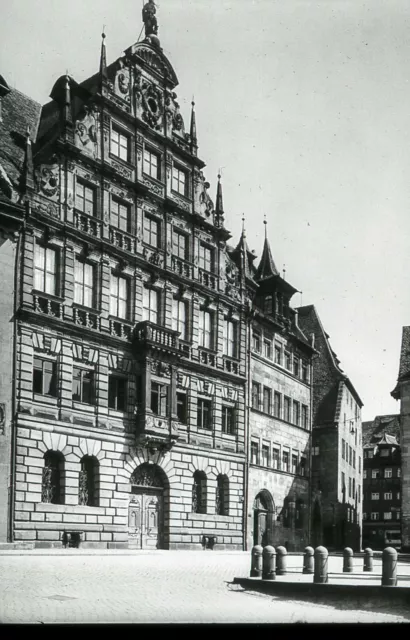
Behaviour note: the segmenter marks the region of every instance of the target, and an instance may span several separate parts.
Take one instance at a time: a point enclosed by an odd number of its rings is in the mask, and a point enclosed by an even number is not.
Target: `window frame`
[[[32,382],[33,380],[32,390],[34,395],[39,395],[52,398],[57,398],[58,392],[57,361],[45,358],[44,358],[34,353],[33,362],[33,375]],[[36,387],[36,371],[41,371],[41,392]],[[50,376],[48,388],[51,388],[53,392],[47,393],[44,392],[45,388],[45,376],[46,374]],[[45,366],[51,366],[51,371],[45,371]],[[36,365],[36,361],[41,364],[41,369]]]
[[[78,402],[82,404],[95,405],[96,401],[95,394],[95,370],[76,365],[73,365],[73,377],[72,402]],[[89,396],[89,401],[83,399],[86,394],[84,392],[84,378],[85,374],[89,375],[90,377],[88,384],[89,390],[88,392]],[[75,380],[79,378],[80,387],[80,391],[79,398],[76,399],[74,389]],[[80,376],[76,376],[76,372],[79,372]]]
[[[201,397],[197,397],[197,427],[204,430],[208,431],[212,431],[213,425],[213,406],[212,399]]]
[[[96,272],[97,266],[93,263],[83,259],[79,256],[75,256],[74,273],[74,304],[76,304],[91,309],[96,310]],[[77,279],[77,275],[80,269],[79,268],[80,264],[82,276],[81,281]],[[90,283],[85,281],[90,277]],[[91,305],[86,303],[90,301]],[[86,275],[88,271],[89,276]],[[91,299],[89,301],[88,295]]]
[[[130,284],[130,279],[120,274],[118,274],[112,271],[110,275],[110,315],[123,320],[130,320],[129,316]],[[125,297],[120,296],[120,283],[124,281],[125,291]],[[113,285],[116,284],[116,292],[113,293]],[[113,301],[117,302],[113,306]],[[124,312],[121,311],[124,307]]]
[[[131,133],[130,133],[121,127],[116,124],[112,123],[111,125],[110,140],[110,154],[123,162],[130,163],[131,161]],[[121,153],[121,149],[123,149],[126,148],[126,158]],[[123,138],[126,142],[126,147],[120,143]],[[114,132],[118,137],[118,143],[114,139]],[[114,149],[115,144],[118,148],[118,154]]]
[[[128,382],[126,377],[114,372],[110,372],[108,378],[108,408],[124,413],[127,411],[128,395]],[[112,391],[115,391],[115,396],[114,407],[111,403],[111,399],[113,395]],[[122,394],[119,393],[119,385],[120,381],[123,386]],[[118,398],[122,395],[122,406],[119,406]],[[115,389],[112,388],[115,382]]]
[[[112,195],[110,205],[110,224],[114,227],[120,231],[127,233],[131,233],[131,205],[123,200]],[[118,208],[116,212],[113,209],[114,203]],[[125,211],[125,216],[121,213]],[[125,225],[120,221],[125,221]],[[116,221],[113,219],[116,218]]]
[[[155,288],[151,287],[144,286],[143,289],[142,312],[142,321],[146,321],[156,325],[160,325],[161,315],[161,291]],[[155,305],[151,304],[155,298]]]
[[[198,327],[198,343],[199,347],[210,350],[213,350],[214,344],[214,313],[206,308],[202,308],[199,310]]]
[[[205,242],[199,241],[198,268],[208,273],[215,273],[215,252],[214,247]]]
[[[236,433],[235,407],[226,404],[222,404],[222,419],[221,423],[222,433],[226,435],[235,435]]]
[[[183,299],[180,297],[173,297],[172,302],[172,308],[171,319],[172,329],[180,333],[180,339],[186,342],[189,338],[188,334],[189,320],[189,308],[188,301]],[[184,316],[182,320],[181,316],[181,312],[182,308],[184,310],[182,315]]]
[[[189,235],[179,229],[174,227],[172,231],[172,255],[178,259],[186,261],[190,260],[189,259]],[[183,245],[181,248],[181,239],[183,239]],[[175,241],[177,237],[178,241]]]
[[[174,163],[172,167],[171,178],[171,190],[175,193],[184,197],[188,197],[189,191],[189,174],[188,170],[183,167],[180,164]],[[183,181],[181,181],[181,175],[185,176],[184,177]],[[182,191],[180,185],[183,184]],[[174,187],[176,183],[176,188]]]
[[[74,206],[77,211],[82,214],[92,217],[96,217],[97,209],[96,204],[97,200],[96,196],[97,192],[97,187],[85,180],[80,177],[76,177],[75,186],[75,202]],[[82,189],[82,194],[81,196],[78,189]],[[86,203],[91,203],[91,207],[88,207]],[[89,196],[91,193],[91,198],[86,197],[87,193]],[[81,201],[82,205],[78,206]]]
[[[142,161],[142,170],[143,174],[160,182],[161,178],[161,155],[158,151],[154,150],[150,147],[144,145]],[[152,163],[152,158],[156,158],[156,163]],[[152,167],[156,167],[153,173],[152,171]],[[146,169],[148,165],[148,171]],[[148,158],[145,156],[149,156]]]
[[[224,318],[223,331],[223,352],[227,357],[237,359],[238,355],[238,323],[230,318]]]
[[[143,242],[150,247],[157,249],[161,249],[161,220],[155,216],[149,213],[144,211],[143,216],[143,230],[142,234],[143,238]]]
[[[36,241],[34,248],[34,278],[33,282],[34,286],[34,290],[50,295],[58,297],[60,285],[59,278],[59,272],[60,250],[40,243]],[[42,266],[38,266],[36,263],[36,255],[38,258],[41,252],[42,254],[41,258],[43,262]],[[50,265],[48,265],[48,256],[50,256],[53,255],[53,270],[50,270]],[[53,286],[49,288],[48,283],[52,281]],[[47,290],[51,288],[53,290]]]

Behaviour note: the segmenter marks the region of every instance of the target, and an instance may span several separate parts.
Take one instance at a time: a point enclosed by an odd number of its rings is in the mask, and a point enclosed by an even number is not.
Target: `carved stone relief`
[[[212,221],[213,217],[214,207],[214,203],[209,195],[208,190],[210,188],[210,184],[206,181],[203,173],[199,171],[199,174],[195,183],[195,208],[198,213],[207,220]]]
[[[157,130],[160,130],[163,124],[164,108],[164,103],[162,91],[157,86],[142,79],[140,91],[134,87],[136,97],[139,101],[139,105],[141,110],[141,117],[149,126]]]
[[[120,59],[118,62],[119,67],[116,73],[115,80],[115,93],[120,97],[128,102],[130,101],[130,73],[129,69],[125,64],[124,60]]]
[[[56,159],[55,161],[49,164],[41,164],[35,171],[35,176],[38,192],[50,198],[57,198],[60,182],[60,173],[59,175],[60,168]]]
[[[85,106],[82,116],[78,118],[75,124],[75,145],[79,148],[88,153],[94,157],[97,155],[97,129],[96,108]]]
[[[177,133],[182,136],[185,136],[185,131],[184,122],[182,116],[180,112],[180,104],[176,101],[177,95],[175,92],[166,91],[165,98],[165,114],[167,122],[167,127],[168,133]]]

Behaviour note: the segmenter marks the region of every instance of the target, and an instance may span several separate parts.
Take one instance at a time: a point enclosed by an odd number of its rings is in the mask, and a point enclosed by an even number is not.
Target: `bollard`
[[[254,577],[261,578],[262,574],[262,557],[263,549],[261,545],[257,545],[253,547],[251,554],[251,570],[250,577]]]
[[[279,546],[276,550],[277,557],[276,566],[276,571],[277,575],[286,575],[287,571],[287,551],[285,547],[281,546]]]
[[[266,580],[275,580],[276,578],[275,570],[276,558],[276,550],[271,546],[265,546],[263,549],[263,567],[262,578]]]
[[[383,550],[382,559],[382,586],[397,586],[397,552],[393,547],[388,547]]]
[[[364,551],[364,562],[363,571],[366,572],[372,572],[373,570],[373,550],[367,547]]]
[[[320,546],[315,549],[314,554],[314,583],[319,584],[328,583],[328,550],[324,547]]]
[[[353,550],[348,547],[343,550],[343,572],[348,572],[352,573],[353,571]]]
[[[313,574],[314,572],[314,549],[309,546],[305,548],[304,560],[303,573],[306,574]]]

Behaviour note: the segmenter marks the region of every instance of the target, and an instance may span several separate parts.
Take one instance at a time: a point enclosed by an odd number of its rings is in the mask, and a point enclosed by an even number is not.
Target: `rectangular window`
[[[34,288],[39,291],[54,295],[58,295],[57,280],[57,251],[48,247],[44,247],[36,243],[35,245],[34,258]]]
[[[281,365],[282,363],[282,347],[279,345],[275,344],[274,350],[275,356],[275,363]]]
[[[173,299],[172,304],[172,329],[179,332],[182,340],[187,340],[187,302],[182,300]]]
[[[198,398],[197,411],[197,421],[198,427],[205,429],[212,429],[212,405],[211,400],[206,399]]]
[[[226,319],[224,321],[223,346],[223,353],[229,357],[236,358],[237,356],[237,323]]]
[[[269,467],[269,446],[267,445],[262,445],[262,466],[267,467]]]
[[[130,141],[129,136],[121,132],[116,128],[112,126],[111,137],[111,153],[116,156],[125,161],[129,161],[129,155]]]
[[[177,392],[177,414],[179,421],[183,424],[187,424],[188,420],[188,413],[187,394],[182,392]]]
[[[111,273],[110,288],[110,315],[124,319],[128,319],[128,280],[123,277],[115,275]]]
[[[292,454],[291,459],[291,463],[292,465],[291,470],[292,474],[295,474],[296,476],[297,470],[297,463],[298,459],[297,456],[298,455]]]
[[[172,236],[172,242],[173,244],[172,249],[173,255],[183,260],[188,260],[188,236],[185,234],[178,231],[174,229]]]
[[[143,236],[143,241],[151,246],[156,248],[160,247],[160,222],[154,218],[144,213]]]
[[[73,367],[73,393],[72,395],[73,401],[76,401],[88,404],[94,404],[94,371],[86,369],[82,369],[78,367]]]
[[[372,479],[378,479],[380,476],[380,470],[378,469],[373,469],[372,472]]]
[[[255,353],[260,353],[261,349],[261,341],[260,334],[255,332],[254,331],[252,338],[252,345],[253,351],[257,352]]]
[[[308,406],[304,405],[302,405],[302,427],[305,429],[309,429],[309,417]]]
[[[75,204],[75,208],[81,212],[86,214],[90,216],[94,216],[96,212],[96,192],[95,187],[90,186],[78,179],[77,179],[76,183]]]
[[[346,486],[345,473],[343,472],[341,472],[341,489],[343,493],[346,489]]]
[[[125,232],[130,232],[130,206],[115,198],[112,198],[111,203],[111,225]]]
[[[349,477],[349,498],[353,497],[352,496],[352,479],[353,478]]]
[[[355,478],[353,478],[352,481],[352,497],[354,500],[356,496],[355,487]]]
[[[252,382],[252,408],[255,409],[259,410],[260,408],[260,384],[256,382]]]
[[[280,419],[281,417],[281,394],[275,390],[274,395],[274,415],[275,417]]]
[[[396,519],[399,520],[401,516],[401,512],[400,509],[397,509],[396,512]]]
[[[109,407],[115,410],[124,412],[126,409],[126,400],[127,380],[124,378],[113,374],[109,376],[108,401]]]
[[[296,425],[300,426],[300,404],[299,402],[294,400],[293,403],[293,423]]]
[[[264,339],[264,357],[265,357],[271,360],[272,358],[272,342],[269,340]]]
[[[342,437],[342,458],[344,461],[345,457],[345,441]]]
[[[369,450],[368,453],[368,457],[369,459],[374,457],[374,452],[373,450]]]
[[[392,513],[390,512],[384,512],[383,517],[384,520],[391,520],[392,518]]]
[[[258,443],[254,442],[251,442],[251,463],[255,465],[259,465],[259,447]]]
[[[199,260],[198,264],[199,268],[205,271],[209,272],[213,272],[214,268],[214,252],[212,248],[200,242],[199,249]]]
[[[397,500],[400,500],[400,492],[397,492]]]
[[[357,468],[356,467],[356,451],[353,450],[353,469]]]
[[[153,178],[160,180],[160,157],[157,153],[153,152],[146,148],[144,148],[143,159],[143,172]]]
[[[234,407],[222,405],[222,433],[233,435],[235,434],[235,414]]]
[[[203,309],[201,309],[199,313],[199,346],[208,349],[212,349],[213,345],[212,317],[211,313]]]
[[[273,447],[272,452],[272,465],[273,469],[279,470],[280,468],[280,452],[279,448],[275,447]]]
[[[282,470],[285,472],[289,472],[289,452],[287,451],[283,451],[282,454]]]
[[[263,301],[263,310],[265,314],[272,315],[273,311],[273,300],[272,295],[266,295]]]
[[[397,477],[401,477],[401,468],[398,468],[397,471]]]
[[[299,467],[300,471],[300,475],[305,476],[306,474],[306,459],[303,455],[300,460],[300,464]]]
[[[312,456],[319,456],[320,452],[320,450],[319,446],[313,446],[312,449]]]
[[[359,484],[357,488],[358,497],[358,501],[360,504],[361,500],[361,487]]]
[[[156,290],[149,288],[144,287],[143,292],[143,298],[142,321],[149,321],[155,324],[159,324],[160,300],[160,292]]]
[[[361,473],[361,456],[359,456],[358,459],[358,469],[360,475]]]
[[[379,520],[379,513],[377,512],[372,512],[371,515],[371,520]]]
[[[389,455],[389,450],[387,449],[380,449],[379,451],[380,457],[388,457]]]
[[[372,492],[371,495],[371,500],[379,500],[380,498],[380,494],[377,492]]]
[[[293,372],[296,377],[299,377],[300,365],[298,356],[294,355],[293,362]]]
[[[392,500],[392,492],[385,492],[384,495],[384,500],[388,501]]]
[[[363,479],[367,479],[367,471],[365,468],[363,471]]]
[[[169,385],[162,384],[155,382],[151,382],[151,411],[156,415],[166,417],[169,415]]]
[[[271,414],[272,395],[272,391],[268,387],[264,387],[263,390],[263,409],[264,413]]]
[[[76,258],[75,262],[74,285],[74,302],[76,303],[90,308],[94,306],[94,266],[88,263],[82,261]]]
[[[288,396],[284,396],[284,420],[288,422],[291,422],[291,400]]]
[[[57,393],[57,375],[56,362],[35,357],[34,356],[33,379],[33,393],[48,396],[56,397]]]
[[[292,363],[291,357],[291,353],[287,351],[285,351],[284,358],[285,369],[291,370],[291,361]]]
[[[182,195],[187,196],[187,172],[174,164],[172,171],[172,190]]]
[[[352,455],[353,451],[351,446],[349,446],[349,465],[352,466]]]
[[[392,478],[392,468],[385,468],[384,473],[384,477],[387,478]]]
[[[302,361],[302,379],[304,382],[308,382],[309,380],[309,370],[308,363],[307,363],[304,361]]]

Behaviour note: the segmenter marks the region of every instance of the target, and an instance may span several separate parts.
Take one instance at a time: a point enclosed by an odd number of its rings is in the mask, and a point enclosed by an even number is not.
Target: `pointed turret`
[[[106,36],[103,30],[102,37],[101,49],[100,58],[100,68],[99,72],[100,78],[100,87],[103,83],[103,82],[107,80],[107,68],[106,51],[105,40]]]
[[[243,225],[241,237],[236,248],[232,251],[231,256],[232,258],[239,268],[241,272],[241,277],[245,280],[249,280],[255,284],[253,277],[253,262],[256,257],[249,249],[246,238],[246,234],[244,222],[246,218],[242,217]]]
[[[221,179],[221,175],[219,172],[218,177],[215,213],[215,225],[219,227],[224,227],[224,216],[223,199]]]
[[[275,264],[272,254],[269,241],[267,235],[267,222],[265,218],[264,222],[265,228],[265,237],[263,250],[260,262],[255,276],[255,280],[262,280],[270,277],[279,275],[279,272]]]
[[[26,195],[29,189],[34,189],[35,185],[34,180],[33,159],[32,148],[30,133],[30,126],[27,127],[26,138],[25,153],[22,173],[21,178],[21,186],[22,196]]]
[[[193,99],[192,103],[191,116],[190,131],[190,135],[191,145],[196,147],[197,145],[197,137],[196,120],[195,107],[195,103]]]

